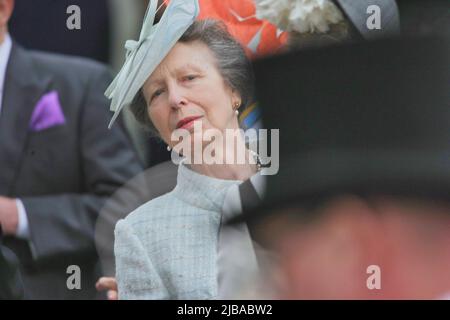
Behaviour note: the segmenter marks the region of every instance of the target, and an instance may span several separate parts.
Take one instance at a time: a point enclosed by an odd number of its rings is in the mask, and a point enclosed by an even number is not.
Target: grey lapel
[[[2,108],[0,119],[0,195],[5,195],[10,196],[13,191],[15,178],[20,168],[21,160],[24,154],[29,133],[28,129],[30,120],[34,107],[39,99],[49,86],[51,78],[49,75],[40,75],[39,72],[33,64],[29,53],[20,47],[15,42],[13,44],[6,72]]]
[[[365,39],[370,39],[385,36],[397,35],[400,31],[400,22],[399,11],[395,0],[334,0],[359,32]],[[367,20],[370,15],[367,11],[367,8],[372,5],[379,6],[381,14],[381,30],[369,30],[366,24]]]

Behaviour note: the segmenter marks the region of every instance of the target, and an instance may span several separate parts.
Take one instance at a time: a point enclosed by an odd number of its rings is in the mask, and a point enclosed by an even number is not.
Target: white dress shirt
[[[6,34],[4,41],[0,45],[0,116],[1,116],[3,97],[4,88],[6,71],[11,51],[12,45],[12,41],[10,35]],[[28,221],[25,208],[21,200],[16,198],[16,203],[18,211],[18,227],[16,232],[16,236],[25,239],[29,239],[29,234]]]
[[[6,36],[4,40],[0,45],[0,98],[1,96],[0,103],[0,114],[1,112],[3,96],[3,91],[5,78],[6,70],[11,50],[12,44],[11,38],[10,38],[9,34],[6,34]]]

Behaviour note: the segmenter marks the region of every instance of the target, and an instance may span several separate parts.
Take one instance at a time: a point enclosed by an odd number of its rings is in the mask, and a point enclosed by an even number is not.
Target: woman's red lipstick
[[[182,128],[186,128],[190,126],[192,123],[194,121],[202,117],[203,116],[190,116],[192,117],[187,117],[181,120],[177,123],[176,129]]]

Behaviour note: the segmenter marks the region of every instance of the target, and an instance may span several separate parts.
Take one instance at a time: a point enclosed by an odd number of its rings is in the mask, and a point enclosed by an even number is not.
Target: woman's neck
[[[245,164],[226,164],[228,163],[220,164],[190,164],[189,167],[194,171],[200,174],[219,179],[228,180],[239,180],[244,181],[248,179],[252,176],[257,172],[257,166],[254,164],[250,164],[247,160]]]
[[[255,174],[258,170],[252,154],[246,146],[243,138],[240,136],[232,143],[227,143],[226,140],[222,147],[215,149],[217,159],[222,159],[221,163],[213,163],[209,160],[206,164],[204,160],[201,164],[196,164],[193,160],[189,166],[191,169],[198,173],[219,179],[228,180],[238,180],[245,181]]]

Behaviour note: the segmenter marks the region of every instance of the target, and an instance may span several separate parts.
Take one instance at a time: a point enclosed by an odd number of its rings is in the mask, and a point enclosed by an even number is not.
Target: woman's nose
[[[187,105],[187,99],[185,93],[183,89],[176,85],[172,85],[168,90],[169,90],[169,102],[171,107],[177,109],[183,106]]]

